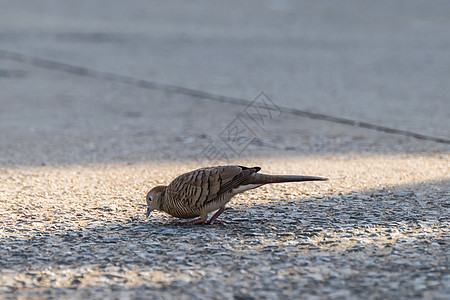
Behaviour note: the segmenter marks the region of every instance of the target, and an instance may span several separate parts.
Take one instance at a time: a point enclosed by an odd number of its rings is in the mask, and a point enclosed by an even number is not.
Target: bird
[[[166,186],[157,186],[151,189],[147,194],[146,199],[147,207],[146,218],[148,218],[152,210],[162,211],[169,214],[174,217],[185,219],[199,218],[190,221],[176,222],[181,225],[212,224],[216,221],[221,221],[217,219],[225,210],[226,204],[237,194],[268,184],[275,183],[309,181],[324,181],[328,178],[311,176],[291,175],[272,175],[257,173],[262,169],[259,167],[247,167],[236,165],[206,167],[191,171],[178,176],[171,183]],[[208,214],[217,210],[217,212],[207,221]]]

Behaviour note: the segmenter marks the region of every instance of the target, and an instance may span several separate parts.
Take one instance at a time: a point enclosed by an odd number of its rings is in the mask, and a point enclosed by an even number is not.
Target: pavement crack
[[[140,79],[124,75],[96,70],[88,68],[51,60],[33,56],[26,55],[22,53],[0,49],[0,59],[4,59],[24,63],[30,64],[34,66],[68,73],[102,80],[127,84],[142,88],[160,90],[167,92],[185,95],[196,98],[208,99],[220,102],[245,106],[251,105],[252,101],[244,99],[214,94],[207,92],[169,84],[160,83],[152,81]],[[292,115],[312,119],[325,121],[357,127],[374,130],[391,134],[406,136],[422,140],[432,141],[437,143],[450,144],[450,139],[422,134],[415,132],[378,125],[367,122],[332,116],[330,115],[311,112],[285,107],[278,107],[283,112]]]

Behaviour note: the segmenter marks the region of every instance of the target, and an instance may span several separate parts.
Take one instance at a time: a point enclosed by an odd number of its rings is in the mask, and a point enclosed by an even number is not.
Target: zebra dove
[[[184,222],[178,222],[178,224],[211,224],[215,222],[220,214],[224,212],[226,204],[230,201],[232,197],[239,193],[271,183],[310,181],[320,181],[327,180],[327,178],[308,176],[286,175],[270,175],[258,173],[261,167],[254,167],[250,168],[241,166],[219,166],[198,169],[181,175],[176,178],[167,186],[157,186],[150,190],[146,196],[147,208],[147,219],[153,209],[165,212],[175,217],[187,219],[198,217],[198,219]],[[209,213],[217,210],[217,212],[207,222],[207,217]]]

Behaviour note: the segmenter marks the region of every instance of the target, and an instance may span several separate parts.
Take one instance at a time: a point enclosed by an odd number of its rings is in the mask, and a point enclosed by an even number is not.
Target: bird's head
[[[153,188],[147,193],[146,199],[147,207],[146,217],[148,218],[149,216],[151,211],[155,209],[159,210],[160,209],[160,205],[162,201],[163,194],[166,188],[166,186],[157,186]]]

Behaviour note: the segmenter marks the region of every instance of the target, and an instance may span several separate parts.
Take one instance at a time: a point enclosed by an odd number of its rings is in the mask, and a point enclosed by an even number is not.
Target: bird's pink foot
[[[220,221],[216,219],[220,216],[218,215],[222,214],[225,210],[225,206],[222,207],[212,216],[208,222],[205,223],[210,224],[212,224],[216,221],[224,223],[223,222],[225,221]]]
[[[219,219],[214,219],[216,220],[210,220],[205,223],[206,224],[211,225],[215,223],[215,222],[224,224],[228,223],[227,221]]]

